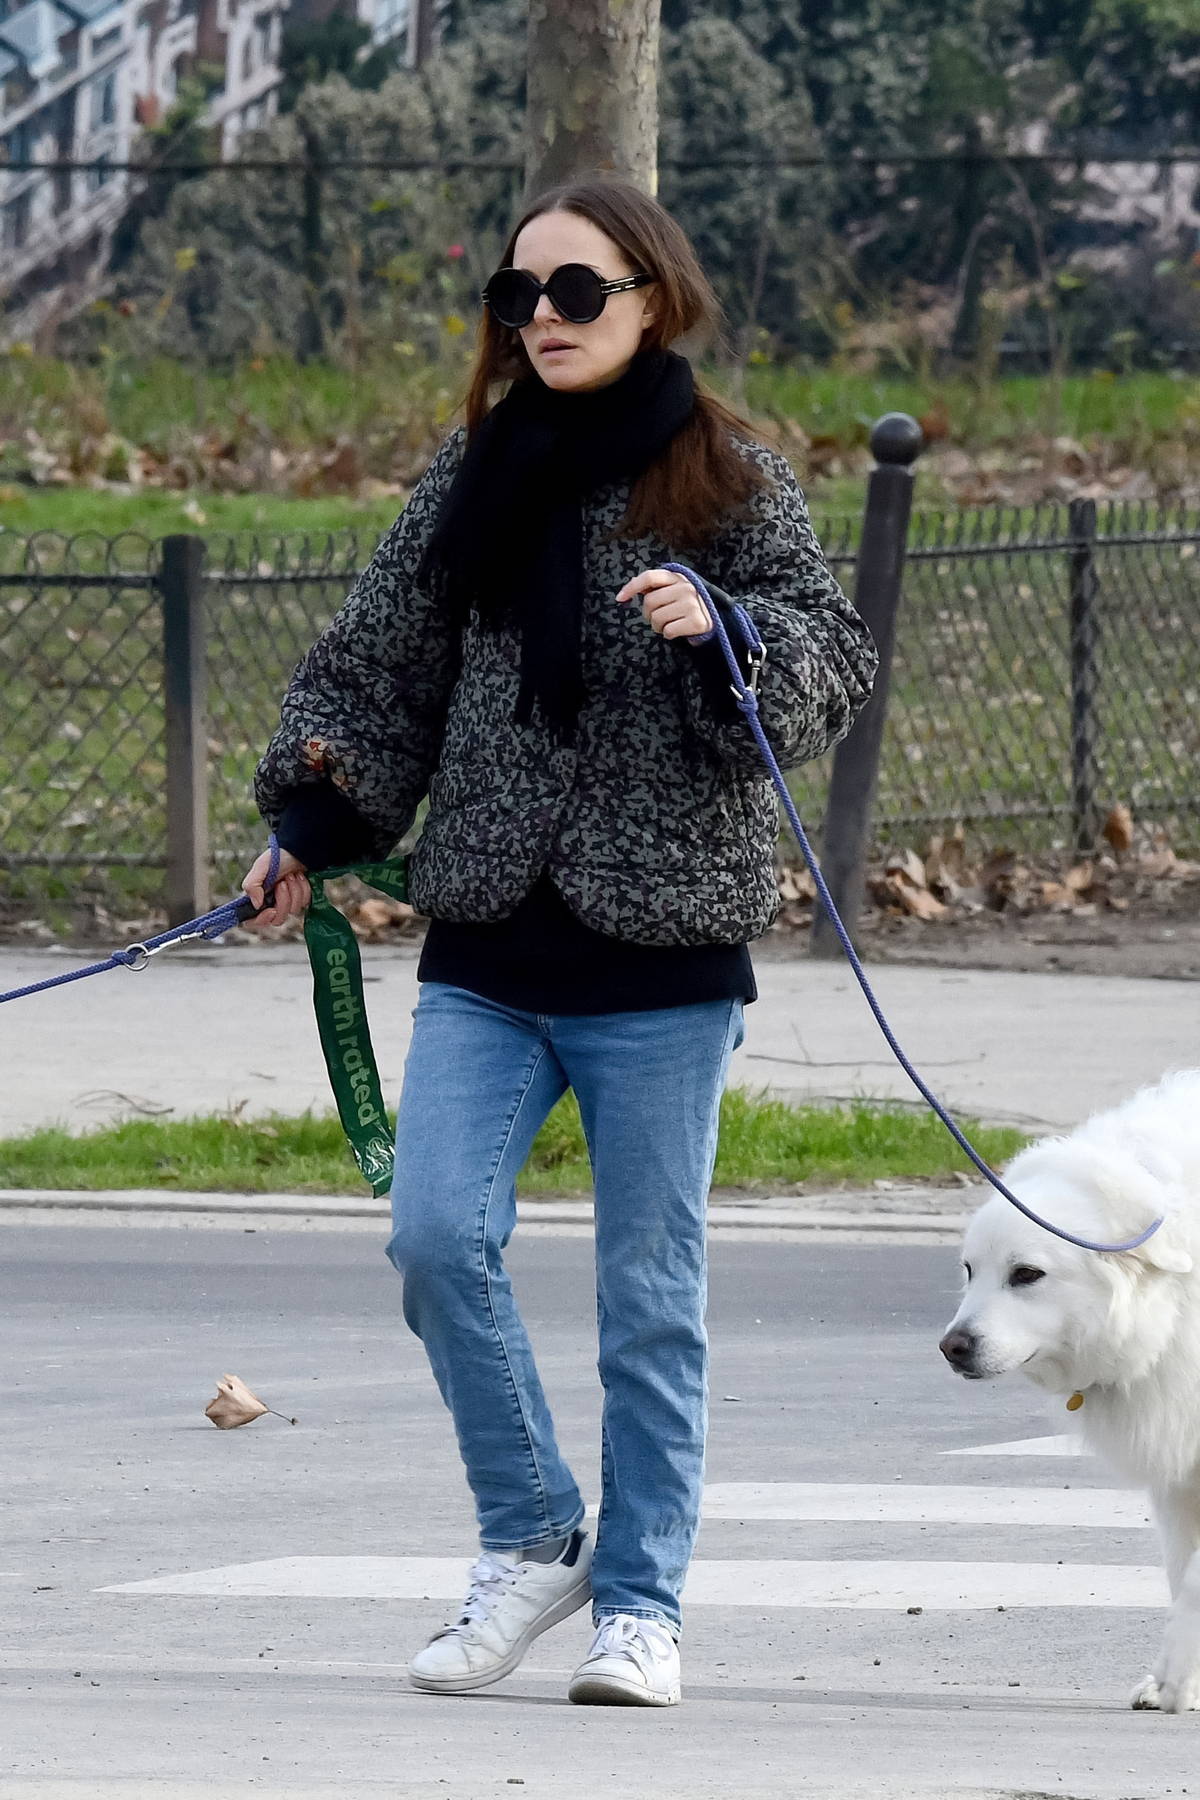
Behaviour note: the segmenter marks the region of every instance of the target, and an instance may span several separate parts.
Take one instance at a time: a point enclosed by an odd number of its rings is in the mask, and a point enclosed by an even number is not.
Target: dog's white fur
[[[1174,1073],[1064,1137],[1042,1140],[1018,1154],[1005,1173],[1006,1185],[1037,1213],[1081,1237],[1106,1242],[1130,1240],[1162,1213],[1167,1221],[1140,1249],[1101,1255],[1069,1245],[1031,1223],[997,1193],[971,1219],[964,1239],[965,1292],[942,1346],[966,1375],[985,1379],[1017,1368],[1048,1393],[1085,1396],[1075,1416],[1089,1446],[1150,1492],[1161,1536],[1172,1602],[1159,1662],[1132,1695],[1133,1706],[1179,1712],[1200,1709],[1200,1069]],[[1011,1285],[1015,1269],[1045,1272],[1029,1285]]]

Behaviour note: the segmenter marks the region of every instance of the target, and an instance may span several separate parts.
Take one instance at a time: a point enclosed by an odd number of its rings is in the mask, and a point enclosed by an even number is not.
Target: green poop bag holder
[[[304,934],[313,976],[314,1003],[321,1044],[341,1124],[361,1173],[377,1197],[389,1192],[394,1162],[394,1132],[383,1097],[366,1013],[361,958],[357,938],[348,918],[328,899],[326,883],[350,875],[400,902],[408,900],[407,858],[396,858],[383,861],[340,866],[307,873],[312,898],[304,919]]]

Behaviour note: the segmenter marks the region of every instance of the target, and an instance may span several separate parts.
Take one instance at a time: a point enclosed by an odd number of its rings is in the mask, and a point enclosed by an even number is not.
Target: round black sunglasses
[[[503,268],[494,273],[482,293],[482,298],[500,324],[520,330],[532,322],[540,296],[545,292],[558,313],[567,321],[578,324],[593,322],[603,313],[608,295],[638,288],[651,282],[655,278],[644,273],[606,281],[587,265],[568,263],[556,268],[544,284],[525,271],[514,268]]]

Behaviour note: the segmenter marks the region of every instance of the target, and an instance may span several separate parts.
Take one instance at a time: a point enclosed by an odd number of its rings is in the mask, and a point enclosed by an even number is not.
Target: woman
[[[453,1420],[479,1517],[481,1548],[460,1617],[412,1660],[410,1680],[427,1691],[469,1692],[511,1672],[535,1636],[591,1600],[596,1637],[568,1692],[574,1702],[667,1705],[679,1700],[680,1595],[699,1520],[706,1420],[705,1214],[722,1088],[755,984],[747,946],[774,918],[776,805],[696,589],[661,564],[686,560],[753,616],[768,651],[760,689],[761,718],[785,766],[820,754],[845,733],[869,692],[875,656],[867,633],[825,566],[790,466],[696,383],[671,342],[717,321],[717,302],[682,231],[655,201],[622,181],[567,184],[538,199],[515,229],[487,289],[465,427],[450,435],[340,612],[297,668],[256,781],[258,805],[286,850],[266,926],[304,909],[304,870],[391,852],[428,792],[429,813],[409,868],[413,902],[431,921],[419,964],[420,995],[399,1107],[390,1258],[403,1277],[405,1318],[422,1340]],[[579,1099],[594,1174],[600,1372],[604,1389],[601,1502],[594,1555],[581,1526],[585,1503],[562,1456],[501,1256],[515,1223],[515,1180],[543,1119],[569,1086]],[[261,903],[265,853],[242,884]]]

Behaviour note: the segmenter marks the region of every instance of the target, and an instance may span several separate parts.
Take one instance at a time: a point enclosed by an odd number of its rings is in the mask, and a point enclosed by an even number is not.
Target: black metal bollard
[[[835,753],[822,835],[821,868],[840,914],[853,940],[861,907],[881,746],[887,707],[889,681],[914,478],[912,466],[925,444],[918,421],[903,413],[889,413],[875,422],[869,442],[877,463],[869,478],[862,535],[855,573],[855,605],[873,635],[879,654],[879,666],[872,697]],[[828,959],[842,955],[839,939],[819,902],[815,904],[809,954]]]
[[[182,534],[163,539],[160,585],[163,614],[167,842],[166,903],[169,926],[180,924],[209,910],[209,863],[206,659],[203,585],[204,539]]]

